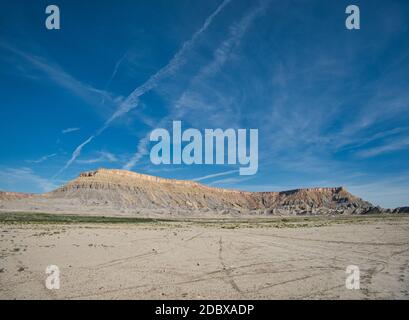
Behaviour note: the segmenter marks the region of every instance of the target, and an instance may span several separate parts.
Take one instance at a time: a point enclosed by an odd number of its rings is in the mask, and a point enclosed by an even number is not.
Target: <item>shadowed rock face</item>
[[[71,201],[81,206],[88,206],[109,207],[130,212],[134,209],[158,209],[176,212],[180,210],[223,213],[239,213],[288,214],[323,214],[336,213],[359,214],[367,212],[375,206],[351,194],[341,187],[335,188],[318,188],[302,189],[280,192],[248,192],[209,187],[192,181],[167,179],[121,170],[114,170],[100,169],[96,171],[83,173],[76,179],[56,190],[41,197],[46,199]]]
[[[390,210],[392,214],[393,213],[409,213],[409,207],[400,207],[396,208],[392,210]]]

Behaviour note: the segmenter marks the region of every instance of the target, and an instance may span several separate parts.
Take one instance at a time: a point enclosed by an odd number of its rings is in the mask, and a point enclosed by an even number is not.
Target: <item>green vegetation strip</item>
[[[6,213],[0,212],[0,223],[7,223],[11,224],[24,223],[51,224],[78,224],[82,223],[99,224],[140,224],[177,223],[197,224],[205,226],[217,226],[228,229],[233,229],[243,227],[247,228],[258,227],[279,227],[277,228],[312,227],[323,226],[331,224],[338,224],[361,223],[380,221],[389,221],[407,217],[407,215],[372,215],[350,216],[320,216],[266,217],[254,216],[254,218],[243,218],[235,217],[215,219],[216,218],[188,218],[162,219],[135,217],[121,217],[95,216],[60,214],[34,213],[15,212],[11,213]]]
[[[154,223],[158,221],[157,219],[147,218],[119,217],[93,216],[70,215],[64,214],[57,214],[35,213],[0,213],[0,223],[135,223]]]

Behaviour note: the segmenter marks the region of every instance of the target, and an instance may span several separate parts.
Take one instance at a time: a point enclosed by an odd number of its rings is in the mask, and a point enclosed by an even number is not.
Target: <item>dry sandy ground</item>
[[[13,224],[0,224],[0,299],[7,299],[170,299],[323,299],[409,299],[409,218],[389,221],[375,221],[356,224],[336,224],[318,227],[284,228],[263,227],[252,228],[244,226],[234,229],[228,229],[213,225],[203,225],[195,223],[182,223],[138,225],[126,224],[117,225],[93,224],[81,225]],[[49,291],[45,286],[45,267],[52,264],[57,265],[61,273],[61,289]],[[360,267],[361,290],[349,290],[345,288],[346,270],[347,265],[356,265]]]

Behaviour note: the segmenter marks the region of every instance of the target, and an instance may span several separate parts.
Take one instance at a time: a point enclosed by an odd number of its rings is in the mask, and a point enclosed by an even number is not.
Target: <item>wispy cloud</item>
[[[194,76],[188,88],[182,94],[176,103],[175,112],[169,116],[178,119],[187,115],[190,120],[197,123],[200,119],[193,113],[198,110],[206,110],[212,118],[217,118],[219,126],[222,119],[228,118],[230,126],[232,123],[232,115],[227,110],[234,100],[229,95],[223,94],[216,89],[211,92],[217,92],[213,101],[210,101],[209,87],[205,80],[219,72],[229,59],[232,54],[239,46],[243,37],[258,15],[264,12],[270,1],[261,1],[259,5],[248,11],[240,21],[231,25],[227,38],[214,51],[213,58],[210,62],[200,69],[198,73]],[[217,106],[223,106],[222,110]]]
[[[244,182],[245,181],[250,180],[256,178],[253,176],[238,176],[240,177],[222,179],[214,181],[213,181],[208,185],[215,186],[219,186],[223,187],[228,186],[229,188],[232,184],[233,185],[236,187],[240,187],[240,184]],[[242,190],[249,191],[247,190],[241,188]]]
[[[74,127],[72,128],[67,128],[63,130],[62,131],[63,134],[71,133],[77,131],[81,130],[79,129],[81,128]]]
[[[50,80],[74,94],[76,96],[82,99],[87,103],[94,106],[101,107],[101,98],[110,101],[111,106],[115,105],[120,101],[120,97],[115,97],[111,94],[103,90],[97,89],[76,79],[71,75],[66,72],[60,67],[43,58],[30,53],[25,52],[10,45],[0,41],[0,47],[10,51],[18,56],[35,68],[48,76]]]
[[[86,164],[93,164],[103,162],[116,162],[118,161],[117,157],[113,154],[109,152],[104,151],[101,151],[97,152],[97,157],[89,159],[81,160],[76,160],[77,163]]]
[[[398,135],[405,132],[409,131],[409,127],[405,126],[406,127],[398,127],[388,130],[384,130],[367,137],[357,137],[359,136],[345,137],[333,145],[339,150],[345,150],[356,149],[364,146],[372,142],[374,142],[390,137]]]
[[[76,148],[73,153],[71,157],[64,167],[63,167],[53,176],[55,177],[62,173],[64,171],[76,160],[81,153],[83,147],[94,139],[94,136],[90,136],[90,137]]]
[[[98,134],[104,131],[113,121],[132,110],[138,105],[140,96],[153,89],[164,79],[174,74],[185,62],[185,56],[193,47],[198,39],[208,28],[211,24],[213,20],[227,4],[231,3],[231,0],[224,0],[210,16],[205,21],[201,28],[193,34],[193,35],[188,41],[184,42],[181,48],[166,65],[153,75],[143,84],[135,89],[118,108],[114,114],[106,121],[103,127],[98,130]]]
[[[0,177],[2,188],[6,188],[7,190],[11,190],[23,192],[32,189],[37,190],[40,192],[48,192],[56,188],[57,186],[54,181],[49,180],[38,175],[30,168],[23,167],[21,168],[7,168],[0,170]]]
[[[136,152],[131,158],[123,167],[123,169],[127,170],[131,170],[141,158],[148,154],[148,146],[150,141],[149,139],[150,133],[146,135],[139,141]]]
[[[407,138],[402,140],[396,141],[380,146],[364,150],[361,151],[356,154],[361,157],[372,157],[400,150],[409,148],[409,138]]]
[[[400,206],[408,206],[409,182],[409,171],[402,171],[399,176],[375,177],[372,181],[366,182],[361,182],[357,181],[348,185],[348,190],[354,194],[358,195],[376,205],[381,205],[386,208],[394,208]]]
[[[26,162],[38,164],[43,162],[47,160],[56,156],[58,154],[54,153],[52,154],[46,155],[36,160],[29,160]]]
[[[125,52],[121,57],[116,63],[114,67],[114,69],[112,73],[105,86],[104,91],[107,91],[109,88],[112,82],[116,76],[121,65],[125,60],[127,58],[128,52]],[[102,104],[105,104],[105,97],[104,95],[102,102]]]
[[[239,170],[231,170],[223,172],[220,173],[212,174],[200,177],[191,180],[197,181],[201,181],[214,178],[217,177],[228,175],[239,172]]]
[[[166,65],[148,79],[145,83],[138,87],[121,103],[117,109],[104,124],[104,125],[97,130],[95,134],[90,137],[74,150],[71,158],[64,167],[60,170],[58,174],[62,172],[71,165],[72,162],[80,155],[82,148],[103,132],[118,118],[126,114],[130,111],[138,106],[140,96],[153,89],[159,84],[159,82],[175,73],[185,63],[185,56],[193,47],[199,38],[208,28],[211,24],[213,20],[223,9],[227,5],[232,1],[230,0],[224,0],[206,20],[199,30],[195,32],[191,38],[188,41],[184,42],[181,48]]]
[[[180,119],[188,113],[194,110],[208,110],[208,117],[215,117],[215,114],[219,115],[222,113],[231,115],[225,110],[232,101],[229,97],[218,95],[219,100],[211,105],[207,101],[209,97],[209,90],[200,91],[198,87],[201,85],[206,78],[218,72],[228,59],[232,51],[239,46],[240,41],[255,18],[264,10],[270,1],[264,1],[258,6],[246,13],[244,17],[239,22],[232,25],[228,36],[214,52],[212,60],[198,71],[191,81],[188,89],[184,91],[175,104],[175,107],[172,112],[157,123],[157,127],[162,127],[167,125],[173,120]],[[147,147],[149,143],[149,133],[139,141],[136,153],[126,164],[123,169],[131,170],[141,158],[147,154]],[[214,108],[221,105],[225,107],[218,113]],[[192,116],[189,120],[200,121],[198,117]],[[229,119],[231,124],[231,116]]]

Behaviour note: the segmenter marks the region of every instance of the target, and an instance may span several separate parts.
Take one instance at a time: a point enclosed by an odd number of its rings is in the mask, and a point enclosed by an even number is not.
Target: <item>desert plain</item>
[[[403,215],[339,217],[306,217],[243,219],[195,219],[171,220],[77,217],[30,214],[2,213],[0,221],[0,299],[409,299],[409,217]],[[60,271],[60,290],[47,290],[45,283],[47,275],[45,270],[48,265],[57,265]],[[348,265],[358,266],[360,271],[360,290],[346,289],[345,282],[347,277],[346,270]]]

